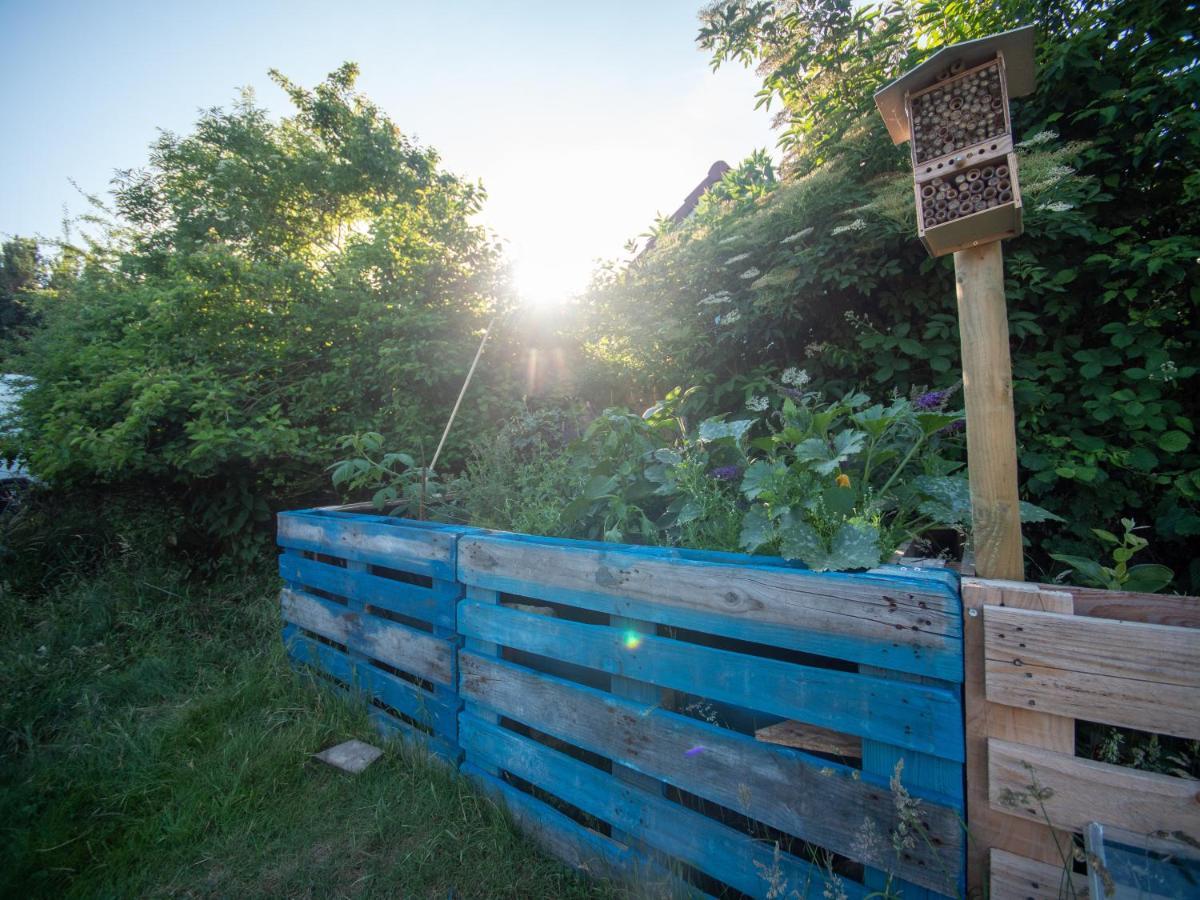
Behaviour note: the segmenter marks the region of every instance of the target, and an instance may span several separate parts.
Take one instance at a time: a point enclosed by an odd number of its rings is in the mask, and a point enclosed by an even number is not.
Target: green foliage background
[[[1038,26],[1038,89],[1013,104],[1025,209],[1025,235],[1005,244],[1023,496],[1069,520],[1037,535],[1047,547],[1087,554],[1096,550],[1090,528],[1127,516],[1153,525],[1156,553],[1200,588],[1200,456],[1196,448],[1200,211],[1200,122],[1196,3],[1010,3],[993,4],[903,2],[856,8],[841,2],[718,3],[705,10],[700,40],[718,65],[739,61],[757,65],[764,80],[760,101],[779,108],[785,173],[703,204],[682,227],[659,227],[654,248],[628,266],[600,271],[586,300],[582,339],[591,352],[593,383],[626,384],[631,399],[647,400],[673,384],[702,384],[712,411],[738,407],[784,365],[802,365],[831,394],[860,384],[873,391],[952,386],[960,377],[952,260],[931,260],[916,239],[907,147],[893,148],[872,102],[872,92],[943,44],[1029,23]]]
[[[112,202],[88,240],[64,245],[51,265],[26,243],[6,244],[0,290],[10,366],[37,379],[22,408],[20,444],[33,470],[57,488],[145,491],[181,508],[206,545],[253,559],[272,508],[332,499],[326,471],[344,434],[380,433],[382,446],[428,460],[485,323],[503,314],[439,469],[449,483],[473,440],[492,441],[528,392],[574,392],[585,423],[614,402],[645,409],[677,386],[690,387],[692,419],[740,410],[788,366],[802,367],[830,398],[861,388],[878,399],[957,383],[959,360],[951,260],[930,260],[916,239],[907,148],[893,147],[873,106],[873,91],[945,44],[1024,24],[1038,27],[1038,89],[1014,104],[1027,233],[1005,244],[1023,496],[1067,520],[1030,531],[1038,553],[1096,554],[1095,527],[1113,527],[1122,516],[1153,526],[1150,554],[1186,576],[1175,585],[1200,591],[1200,457],[1195,440],[1200,244],[1200,124],[1196,2],[1008,0],[993,4],[912,0],[855,7],[846,0],[731,1],[704,8],[697,41],[717,65],[754,64],[764,80],[759,102],[778,112],[782,166],[761,150],[730,171],[682,225],[659,219],[653,247],[632,262],[601,266],[587,295],[536,326],[514,314],[497,242],[471,220],[484,201],[483,188],[441,170],[435,151],[416,145],[354,88],[356,68],[348,63],[311,91],[275,75],[296,110],[275,122],[247,95],[231,109],[205,112],[188,136],[163,135],[144,168],[119,173]],[[553,521],[556,497],[572,482],[564,470],[522,479],[527,453],[502,436],[490,455],[475,455],[474,491],[491,490],[459,501],[495,526],[515,509],[531,521]],[[539,386],[525,375],[535,348],[546,348],[571,377]],[[495,487],[538,482],[530,505]]]

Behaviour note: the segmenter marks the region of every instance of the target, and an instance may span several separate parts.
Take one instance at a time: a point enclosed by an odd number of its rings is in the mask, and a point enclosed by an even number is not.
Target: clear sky
[[[87,192],[105,192],[114,170],[142,165],[158,128],[187,132],[201,108],[231,104],[240,86],[254,87],[259,103],[278,115],[287,112],[287,99],[265,74],[272,67],[310,87],[347,59],[361,65],[360,86],[404,131],[438,150],[448,169],[483,182],[490,194],[483,221],[506,239],[520,289],[541,301],[584,288],[596,258],[619,256],[624,241],[646,229],[658,211],[671,212],[719,158],[735,164],[756,147],[774,147],[767,112],[753,110],[757,77],[735,65],[711,73],[706,55],[694,45],[700,0],[589,3],[555,2],[268,2],[261,0],[65,2],[58,0],[0,0],[0,235],[59,235],[64,203],[73,215],[87,207],[68,179]]]

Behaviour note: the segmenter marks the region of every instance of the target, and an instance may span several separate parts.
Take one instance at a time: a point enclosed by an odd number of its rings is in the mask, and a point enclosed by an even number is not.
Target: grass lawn
[[[17,596],[0,584],[0,895],[116,897],[173,895],[218,896],[590,897],[611,895],[611,888],[586,883],[542,854],[515,832],[503,813],[456,775],[397,743],[362,776],[348,776],[311,759],[311,754],[344,739],[381,740],[361,712],[289,668],[280,648],[274,580],[197,584],[167,567],[115,560],[97,574],[72,579],[35,598]]]

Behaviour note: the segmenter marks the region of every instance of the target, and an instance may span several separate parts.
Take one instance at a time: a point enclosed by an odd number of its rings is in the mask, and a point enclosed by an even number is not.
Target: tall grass
[[[273,578],[195,583],[169,565],[128,554],[87,575],[67,579],[35,596],[14,593],[0,578],[0,896],[229,896],[588,897],[609,894],[609,888],[585,882],[544,856],[515,832],[504,814],[457,775],[400,744],[389,744],[385,756],[360,776],[348,776],[311,760],[312,753],[351,737],[380,742],[361,709],[288,667],[279,642]]]

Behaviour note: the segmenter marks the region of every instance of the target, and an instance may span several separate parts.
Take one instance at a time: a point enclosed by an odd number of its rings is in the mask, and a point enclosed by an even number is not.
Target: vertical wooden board
[[[961,586],[964,610],[965,657],[966,771],[968,830],[968,890],[973,893],[982,891],[988,867],[988,850],[996,848],[1052,865],[1060,860],[1055,842],[1069,839],[1046,826],[993,810],[989,802],[987,740],[992,737],[1073,755],[1074,749],[1074,720],[1039,712],[994,704],[986,701],[984,620],[986,605],[1071,613],[1072,601],[1070,593],[1043,590],[1026,583],[964,579]]]
[[[995,241],[977,247],[956,251],[954,255],[963,370],[963,388],[967,420],[966,432],[976,570],[984,577],[1021,580],[1024,574],[1017,480],[1017,459],[1010,350],[1001,243]]]
[[[459,668],[459,689],[463,704],[463,715],[469,714],[489,723],[498,724],[500,718],[497,713],[474,702],[462,689],[462,672]],[[487,658],[496,659],[499,655],[499,647],[496,643],[468,636],[464,641],[463,649]],[[465,588],[466,599],[483,605],[499,605],[499,592],[471,585]],[[500,770],[490,762],[475,757],[468,749],[464,748],[466,762],[474,765],[482,772],[493,778],[500,778]]]
[[[960,761],[953,761],[875,740],[863,740],[863,771],[897,782],[893,795],[898,808],[904,804],[904,794],[912,790],[933,790],[953,799],[960,813],[965,813],[964,797],[963,766]],[[868,869],[865,878],[866,886],[878,891],[891,890],[899,893],[907,900],[922,900],[944,895],[904,880],[895,878],[879,869]],[[965,887],[965,842],[936,856],[935,864],[941,864],[946,880],[957,884],[956,895],[961,895]],[[938,684],[932,679],[860,666],[863,674],[892,679],[917,689],[919,685]],[[926,839],[919,832],[906,828],[902,833],[884,836],[889,842],[913,845]]]

